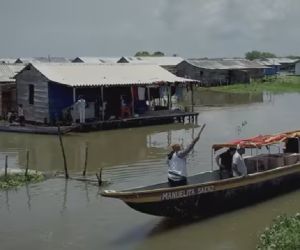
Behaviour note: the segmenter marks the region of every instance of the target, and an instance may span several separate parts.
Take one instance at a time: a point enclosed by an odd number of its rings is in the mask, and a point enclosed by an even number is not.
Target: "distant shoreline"
[[[279,76],[276,78],[266,78],[262,80],[257,80],[253,81],[249,84],[235,84],[224,86],[211,87],[209,90],[230,93],[261,93],[266,91],[276,93],[283,93],[300,92],[300,76]]]

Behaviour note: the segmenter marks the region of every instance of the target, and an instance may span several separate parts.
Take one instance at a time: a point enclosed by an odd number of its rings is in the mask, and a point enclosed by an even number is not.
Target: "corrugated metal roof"
[[[152,56],[146,57],[122,56],[124,57],[77,57],[73,60],[71,61],[80,61],[86,63],[97,63],[95,64],[104,63],[117,63],[121,60],[125,59],[128,63],[145,64],[152,64],[162,66],[175,66],[184,60],[180,57],[164,57],[166,56],[158,57],[150,57]]]
[[[0,82],[15,82],[15,79],[12,78],[26,66],[20,64],[20,65],[2,64],[0,64]]]
[[[93,63],[97,64],[102,63],[117,63],[120,58],[121,57],[77,57],[71,62],[77,61],[75,60],[80,61],[84,63]]]
[[[200,68],[211,69],[219,69],[223,70],[238,69],[259,69],[266,68],[266,67],[256,62],[244,59],[188,59],[185,61],[195,66]]]
[[[122,56],[118,61],[118,62],[123,59],[124,61],[124,59],[129,63],[144,63],[141,58],[132,56]]]
[[[157,65],[139,64],[84,64],[79,63],[69,64],[31,64],[47,78],[52,81],[71,86],[90,86],[113,85],[126,85],[151,84],[161,82],[191,82],[192,80],[178,77]]]
[[[299,59],[284,58],[274,58],[278,63],[283,64],[291,64],[296,63]]]
[[[16,59],[14,58],[0,58],[0,63],[12,64],[15,63]]]
[[[97,64],[102,63],[100,62],[98,57],[76,57],[76,58],[72,60],[72,62],[76,62],[89,63],[95,63]]]
[[[258,59],[254,61],[257,62],[263,65],[272,66],[270,65],[276,66],[280,66],[282,64],[291,64],[295,63],[300,60],[299,59],[295,59],[279,57],[275,57],[277,58],[270,58]]]
[[[260,65],[269,66],[280,66],[281,64],[274,60],[270,59],[255,59],[257,60],[253,60],[256,62],[262,64]]]
[[[171,57],[163,56],[156,56],[158,57],[152,56],[148,56],[150,57],[135,57],[137,60],[132,61],[135,63],[138,62],[145,62],[161,66],[175,66],[177,65],[184,60],[183,58],[179,57],[174,57],[176,56]]]
[[[120,61],[120,57],[99,57],[100,62],[103,63],[117,63],[118,61],[119,59]]]
[[[51,56],[47,57],[33,57],[23,58],[19,58],[14,62],[21,63],[54,63],[69,63],[70,61],[70,60],[64,57],[54,57]]]
[[[283,58],[264,58],[266,59],[262,59],[256,60],[260,63],[263,63],[265,65],[274,65],[278,66],[282,64],[291,64],[296,63],[299,59]]]

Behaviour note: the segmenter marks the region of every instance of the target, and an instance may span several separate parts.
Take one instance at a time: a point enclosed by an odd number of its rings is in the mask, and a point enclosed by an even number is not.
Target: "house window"
[[[33,84],[29,84],[29,104],[32,104],[33,106],[34,102],[34,85]]]

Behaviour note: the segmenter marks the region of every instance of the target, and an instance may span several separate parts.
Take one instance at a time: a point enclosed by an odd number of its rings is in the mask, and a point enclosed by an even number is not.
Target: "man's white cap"
[[[241,147],[239,143],[236,148],[236,149],[240,149]]]

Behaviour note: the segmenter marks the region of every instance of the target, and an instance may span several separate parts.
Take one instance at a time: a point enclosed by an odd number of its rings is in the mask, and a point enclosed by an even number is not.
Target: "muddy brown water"
[[[255,205],[198,221],[183,222],[165,219],[136,212],[120,201],[101,197],[97,186],[72,180],[66,182],[62,179],[51,179],[41,183],[33,184],[14,190],[0,192],[0,235],[1,249],[184,249],[255,249],[258,236],[274,217],[282,213],[293,214],[300,211],[299,190]],[[71,173],[83,171],[85,146],[88,142],[88,173],[92,173],[103,167],[103,178],[110,181],[109,185],[101,188],[118,189],[127,188],[161,182],[166,179],[166,156],[168,144],[172,142],[188,143],[199,128],[192,125],[173,124],[157,126],[117,130],[83,134],[71,134],[63,138],[66,149],[67,159]],[[211,169],[211,144],[254,135],[299,129],[300,121],[298,108],[300,103],[300,94],[267,95],[252,97],[250,102],[246,95],[238,101],[240,97],[229,97],[217,95],[215,101],[212,101],[215,95],[207,92],[204,97],[197,96],[199,116],[198,122],[207,124],[203,135],[188,159],[188,172],[192,174]],[[30,150],[30,167],[38,170],[49,171],[62,170],[62,160],[58,138],[53,136],[0,133],[0,152],[19,152],[19,158],[10,162],[13,166],[17,160],[20,165],[24,165],[25,157],[24,149]],[[206,97],[211,103],[205,103]]]

